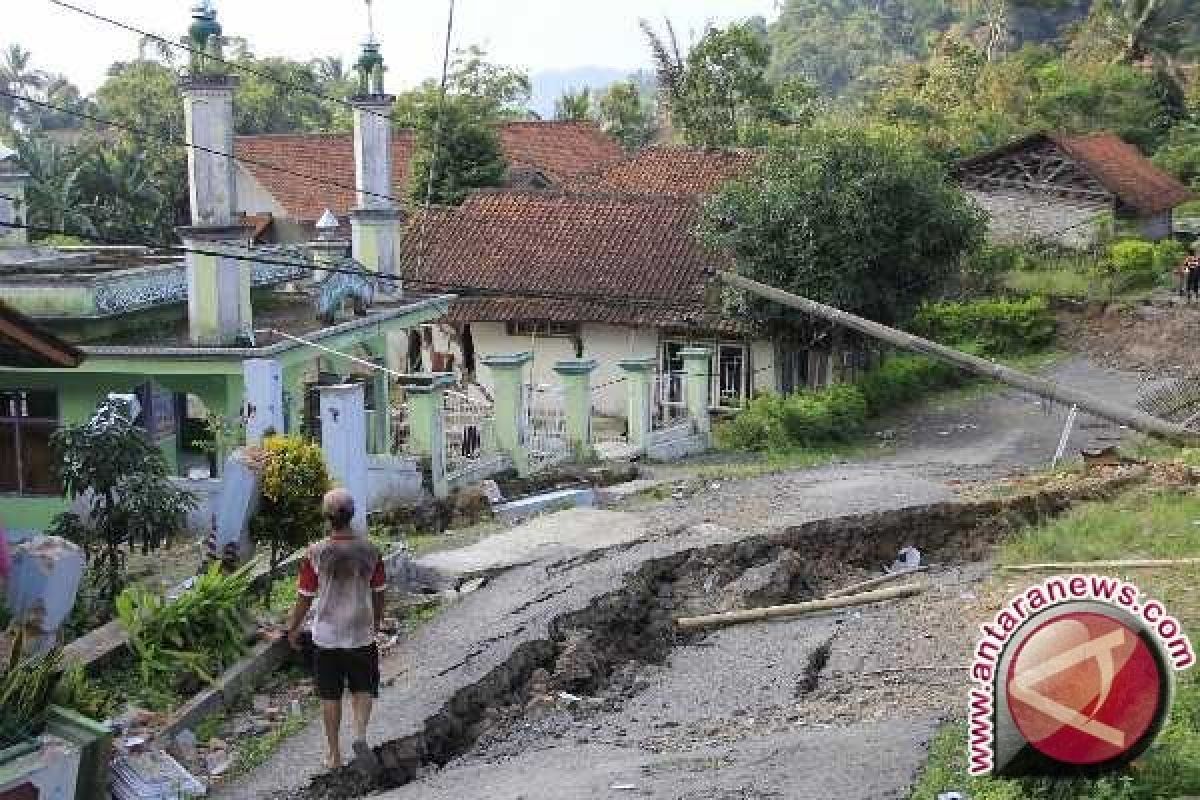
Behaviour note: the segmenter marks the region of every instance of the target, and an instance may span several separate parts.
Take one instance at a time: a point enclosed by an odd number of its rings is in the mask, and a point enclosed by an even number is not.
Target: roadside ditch
[[[507,660],[476,681],[457,689],[439,711],[426,719],[420,732],[376,746],[382,770],[370,778],[348,768],[316,777],[298,796],[310,800],[342,800],[404,785],[468,752],[481,738],[501,736],[530,709],[566,700],[583,710],[600,710],[616,696],[634,694],[637,687],[623,687],[635,663],[662,664],[674,647],[703,639],[704,633],[681,634],[674,625],[674,618],[786,602],[802,602],[880,571],[903,547],[918,547],[927,563],[950,565],[986,560],[993,547],[1007,534],[1060,513],[1081,501],[1105,498],[1148,477],[1144,467],[1114,469],[1102,477],[1081,479],[1004,498],[919,506],[893,511],[825,519],[733,542],[687,549],[644,561],[627,575],[621,588],[597,596],[583,609],[561,615],[549,625],[549,636],[520,643]],[[814,654],[809,681],[820,681],[820,654]]]

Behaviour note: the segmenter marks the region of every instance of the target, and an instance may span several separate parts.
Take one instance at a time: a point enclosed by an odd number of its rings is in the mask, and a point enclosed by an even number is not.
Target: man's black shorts
[[[331,700],[340,699],[346,689],[353,694],[369,694],[374,697],[378,696],[380,678],[378,649],[374,643],[365,647],[353,649],[327,649],[316,647],[314,661],[317,695],[320,699]]]

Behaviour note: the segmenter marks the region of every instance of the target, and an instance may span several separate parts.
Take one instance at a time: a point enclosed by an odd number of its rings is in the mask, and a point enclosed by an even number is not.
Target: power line
[[[100,125],[108,126],[143,137],[229,159],[236,162],[259,167],[306,180],[316,185],[323,185],[388,200],[402,205],[404,201],[393,196],[369,191],[357,187],[266,163],[258,160],[239,157],[225,152],[135,127],[130,125],[25,96],[11,93],[0,88],[0,96],[32,104],[54,111],[90,121]]]
[[[436,171],[440,155],[443,118],[446,98],[451,44],[454,26],[455,0],[449,0],[449,10],[444,48],[444,54],[440,86],[438,108],[435,123],[433,148],[428,173],[423,215],[420,224],[420,235],[417,251],[417,270],[422,271],[425,253],[427,222],[432,201]]]
[[[366,108],[362,108],[344,99],[339,99],[312,88],[276,77],[265,71],[219,57],[176,41],[172,41],[129,24],[61,0],[47,0],[52,4],[149,39],[186,52],[227,66],[295,91],[307,93],[333,103],[364,112],[383,119],[391,120],[392,116],[377,113]]]

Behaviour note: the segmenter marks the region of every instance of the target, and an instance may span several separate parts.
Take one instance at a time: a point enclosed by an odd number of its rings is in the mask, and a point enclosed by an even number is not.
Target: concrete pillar
[[[214,512],[214,526],[215,558],[233,564],[243,563],[253,556],[254,545],[249,536],[249,523],[258,510],[260,495],[259,473],[247,463],[244,452],[236,452],[223,462],[221,491],[217,497]]]
[[[207,75],[186,77],[179,85],[183,94],[187,143],[194,145],[187,149],[192,226],[225,227],[234,223],[235,187],[235,162],[227,155],[233,153],[234,139],[233,95],[239,80],[233,76]]]
[[[26,654],[41,654],[57,643],[59,631],[74,605],[84,569],[84,554],[80,547],[60,537],[39,536],[15,547],[12,554],[12,571],[8,582],[6,603],[12,614],[16,624],[23,626],[26,632]]]
[[[16,164],[15,157],[4,158],[3,148],[0,144],[0,223],[11,223],[15,225],[25,225],[27,220],[27,209],[25,197],[26,184],[31,176]],[[0,227],[0,244],[25,244],[28,240],[27,230],[23,228]]]
[[[564,392],[564,405],[566,432],[571,448],[577,459],[586,460],[592,455],[592,404],[591,375],[597,366],[596,360],[565,360],[555,363],[554,370],[559,376]]]
[[[356,207],[351,213],[353,258],[382,277],[395,279],[399,277],[398,261],[401,214],[392,198],[395,191],[392,182],[392,140],[391,113],[395,97],[382,93],[371,93],[350,98],[353,105]],[[399,294],[402,286],[394,280],[380,286],[380,291],[386,294]],[[376,48],[373,56],[379,56]],[[371,91],[380,90],[377,85]]]
[[[322,448],[330,474],[334,482],[350,491],[355,501],[355,515],[352,526],[356,533],[365,534],[367,530],[368,478],[368,465],[366,439],[365,391],[361,383],[319,386]]]
[[[444,399],[445,390],[454,383],[453,376],[444,372],[425,375],[413,375],[404,385],[407,400],[409,432],[408,449],[410,454],[428,459],[432,492],[436,497],[443,498],[449,494],[446,476],[445,454]]]
[[[640,449],[646,446],[647,438],[652,429],[653,393],[658,359],[651,357],[643,359],[630,359],[619,361],[618,365],[625,373],[628,401],[627,412],[629,445]]]
[[[375,444],[371,452],[379,454],[389,454],[392,449],[392,439],[389,374],[381,370],[376,370],[373,374],[373,384],[374,408],[372,438]],[[376,358],[374,363],[382,367],[386,367],[386,358]]]
[[[245,229],[239,225],[219,228],[182,228],[176,229],[186,249],[189,331],[191,342],[197,346],[228,346],[251,337],[253,329],[251,294],[252,264],[241,259],[248,252],[244,246]]]
[[[284,434],[284,415],[282,370],[279,361],[272,359],[250,359],[243,363],[244,387],[243,419],[245,424],[246,443],[251,446],[260,445],[268,430],[280,435]]]
[[[490,356],[481,359],[481,363],[492,371],[494,389],[495,435],[499,449],[509,454],[519,475],[526,476],[530,474],[530,462],[526,442],[526,419],[525,366],[533,360],[532,351],[517,354]]]
[[[711,361],[712,353],[711,348],[701,347],[683,348],[680,352],[684,365],[684,387],[685,402],[689,415],[693,420],[698,432],[708,434],[711,430],[711,422],[709,414]]]

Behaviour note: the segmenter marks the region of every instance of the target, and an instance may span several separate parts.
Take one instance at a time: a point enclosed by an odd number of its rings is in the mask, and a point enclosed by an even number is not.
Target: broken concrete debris
[[[114,760],[111,770],[111,789],[114,800],[186,800],[207,795],[207,788],[169,755],[160,750],[119,756]]]

